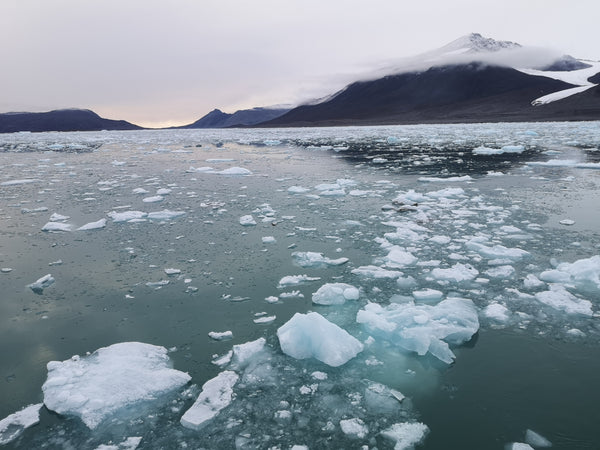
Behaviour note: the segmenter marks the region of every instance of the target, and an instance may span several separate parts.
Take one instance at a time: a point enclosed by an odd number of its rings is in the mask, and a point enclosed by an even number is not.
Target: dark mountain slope
[[[289,111],[289,109],[269,108],[257,108],[245,110],[239,110],[232,114],[225,113],[217,109],[212,111],[200,119],[193,123],[179,128],[223,128],[241,126],[251,126],[258,123],[274,119]]]
[[[431,123],[475,122],[505,120],[527,120],[520,116],[532,110],[531,101],[546,94],[573,87],[568,83],[544,77],[528,75],[511,68],[491,66],[475,63],[463,65],[435,67],[423,72],[417,72],[388,76],[377,80],[353,83],[326,102],[314,105],[306,105],[295,108],[282,116],[260,126],[296,126],[354,124]]]
[[[55,131],[89,131],[112,130],[133,130],[142,129],[141,127],[122,120],[112,120],[103,118],[92,111],[80,109],[66,109],[64,110],[56,110],[48,112],[34,113],[29,112],[21,113],[8,113],[0,114],[0,133],[6,133],[24,131],[36,132]]]

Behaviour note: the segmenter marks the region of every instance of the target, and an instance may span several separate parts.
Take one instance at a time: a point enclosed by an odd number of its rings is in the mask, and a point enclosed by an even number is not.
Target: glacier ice
[[[352,438],[362,439],[367,436],[369,430],[366,424],[359,418],[353,418],[349,419],[340,420],[339,424],[344,434]]]
[[[51,274],[47,274],[27,286],[34,292],[37,294],[42,294],[44,289],[52,285],[55,281]]]
[[[348,262],[348,258],[344,258],[332,259],[325,257],[321,252],[293,252],[292,256],[294,263],[304,268],[322,268],[330,266],[337,266],[342,265]]]
[[[105,218],[103,218],[97,221],[88,223],[78,228],[77,227],[77,231],[85,231],[101,229],[105,227],[107,222]]]
[[[425,424],[418,422],[412,423],[407,422],[403,423],[397,423],[381,432],[381,436],[394,442],[395,443],[394,450],[409,450],[422,441],[428,433],[429,429]]]
[[[552,447],[552,443],[548,439],[536,432],[530,429],[527,429],[525,435],[525,442],[535,448],[547,448]]]
[[[540,274],[540,279],[547,282],[556,283],[564,283],[571,284],[584,291],[600,292],[600,255],[596,255],[592,257],[578,260],[572,263],[561,263],[554,269],[545,271]]]
[[[137,342],[124,342],[101,348],[88,356],[80,357],[76,355],[65,361],[52,361],[47,364],[48,376],[42,387],[46,408],[61,414],[78,416],[91,429],[98,427],[102,422],[119,411],[140,402],[154,400],[159,396],[179,388],[186,384],[191,378],[188,374],[171,368],[167,350],[163,347]]]
[[[477,311],[471,300],[462,298],[448,298],[435,305],[416,305],[412,302],[403,304],[393,303],[387,306],[382,306],[376,303],[369,303],[357,313],[357,322],[363,324],[371,335],[376,338],[381,338],[406,350],[414,352],[422,356],[429,353],[449,365],[454,360],[455,356],[448,345],[459,345],[470,340],[479,328],[479,323]]]
[[[438,281],[458,283],[475,279],[479,273],[479,271],[469,264],[457,263],[449,268],[436,268],[431,271],[431,276]]]
[[[577,297],[571,293],[561,284],[549,284],[549,290],[536,293],[535,298],[540,302],[557,310],[566,312],[568,314],[579,314],[589,316],[593,316],[592,303],[588,300],[582,299]]]
[[[241,217],[240,217],[239,221],[240,225],[245,226],[253,226],[257,224],[255,220],[252,215],[245,215]]]
[[[184,414],[181,419],[181,423],[184,427],[198,430],[208,421],[214,417],[231,403],[233,395],[233,388],[239,379],[239,377],[234,371],[224,371],[212,379],[207,381],[202,387],[202,391],[192,406]]]
[[[287,322],[276,331],[283,352],[297,359],[315,358],[329,366],[336,367],[343,365],[363,350],[363,345],[346,331],[326,319],[321,315],[315,312],[310,312],[306,314],[297,313]]]

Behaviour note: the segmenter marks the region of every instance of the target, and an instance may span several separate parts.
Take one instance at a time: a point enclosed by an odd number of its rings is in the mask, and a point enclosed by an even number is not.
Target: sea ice
[[[225,169],[221,171],[215,172],[215,173],[223,175],[227,175],[244,176],[251,175],[252,173],[251,171],[245,168],[237,167],[230,167],[232,168]]]
[[[52,222],[63,222],[69,219],[70,217],[71,216],[62,215],[57,213],[53,213],[50,218],[49,221]]]
[[[420,443],[425,437],[429,430],[429,428],[424,424],[419,422],[411,423],[406,422],[404,423],[397,423],[381,432],[381,436],[395,442],[394,450],[407,450],[412,449],[415,445]]]
[[[345,435],[351,438],[362,439],[366,437],[368,433],[368,428],[366,424],[359,418],[352,418],[350,419],[340,420],[340,426],[342,430]]]
[[[384,257],[385,266],[392,269],[404,268],[416,264],[417,258],[413,255],[401,247],[393,245],[389,250],[388,255]]]
[[[482,256],[489,259],[508,259],[514,261],[518,261],[525,257],[530,255],[530,253],[524,250],[517,248],[508,248],[501,245],[487,246],[475,240],[471,240],[464,245],[468,249],[476,252]]]
[[[14,440],[26,429],[38,423],[39,421],[39,412],[43,404],[39,403],[40,404],[30,405],[17,412],[10,415],[0,421],[0,445],[4,445]]]
[[[115,223],[124,222],[128,222],[132,220],[136,220],[145,218],[148,214],[144,212],[140,211],[127,211],[121,212],[111,211],[108,215]]]
[[[357,268],[352,270],[351,273],[367,278],[377,279],[388,278],[394,279],[403,276],[403,272],[399,271],[385,269],[378,266],[370,265],[366,266],[361,266]]]
[[[526,443],[513,442],[506,448],[509,450],[533,450],[535,449],[528,444]]]
[[[335,266],[342,265],[348,262],[348,258],[344,258],[332,259],[325,257],[322,253],[314,252],[293,252],[292,256],[294,263],[304,268],[323,268],[329,266]]]
[[[540,274],[540,279],[547,282],[558,283],[566,283],[575,285],[578,289],[589,290],[595,292],[600,292],[600,254],[590,258],[582,259],[576,261],[572,263],[562,263],[557,266],[556,269],[545,271]]]
[[[380,337],[409,351],[413,351],[422,356],[428,352],[445,363],[450,364],[455,357],[448,344],[459,345],[469,340],[479,330],[479,322],[476,309],[472,301],[468,299],[458,298],[448,298],[434,306],[428,305],[416,305],[412,302],[402,304],[394,303],[384,307],[376,303],[370,303],[357,313],[357,322],[365,325],[369,333],[375,338]]]
[[[266,339],[264,338],[259,338],[259,339],[241,344],[234,345],[232,351],[232,365],[238,369],[243,369],[257,359],[258,356],[265,351]]]
[[[578,298],[565,289],[564,285],[556,284],[550,284],[550,290],[536,293],[535,297],[538,301],[551,307],[557,310],[566,312],[568,314],[579,314],[589,316],[593,316],[592,303],[588,300]]]
[[[241,217],[240,216],[239,223],[243,226],[253,226],[257,224],[257,223],[255,220],[252,215],[245,215]]]
[[[287,322],[276,331],[283,352],[297,359],[304,359],[313,357],[330,366],[337,367],[344,364],[363,350],[363,345],[355,338],[338,326],[332,323],[316,312],[310,312],[306,314],[297,313]]]
[[[423,290],[413,291],[412,294],[416,301],[423,302],[432,302],[440,300],[444,294],[440,291],[433,289],[421,289]]]
[[[220,341],[221,340],[225,340],[232,339],[233,335],[232,331],[228,330],[229,331],[219,332],[212,331],[208,333],[208,336],[212,339]]]
[[[303,275],[294,275],[286,276],[280,279],[278,286],[278,288],[283,288],[289,286],[294,286],[309,282],[320,280],[320,277],[310,277],[305,274]]]
[[[271,236],[265,236],[261,238],[263,244],[264,243],[276,243],[276,241],[275,237]]]
[[[125,342],[98,349],[89,356],[81,357],[77,355],[66,361],[52,361],[47,364],[48,378],[42,387],[45,407],[58,413],[78,416],[90,429],[94,429],[104,420],[122,409],[143,401],[148,401],[185,385],[191,378],[188,374],[171,368],[166,348],[138,342]]]
[[[292,186],[288,188],[288,192],[292,194],[303,194],[310,191],[310,189],[299,186]]]
[[[169,276],[182,274],[180,269],[172,268],[165,268],[164,270],[165,274]]]
[[[208,421],[215,417],[219,412],[230,404],[233,398],[233,388],[239,379],[239,377],[234,371],[224,371],[212,379],[207,381],[202,387],[202,391],[193,405],[185,412],[180,421],[184,427],[199,430]]]
[[[474,267],[469,264],[456,263],[455,265],[450,268],[443,269],[441,268],[436,268],[431,271],[431,275],[438,281],[446,281],[458,283],[460,282],[473,280],[480,273]]]
[[[51,274],[47,274],[39,279],[33,283],[29,284],[28,286],[31,290],[37,294],[42,294],[44,289],[52,285],[55,281]]]
[[[107,222],[105,218],[103,218],[95,222],[91,222],[84,225],[78,228],[77,227],[77,231],[85,231],[101,229],[105,227]]]
[[[472,153],[476,155],[493,155],[509,153],[522,153],[526,148],[522,145],[507,145],[499,149],[495,148],[490,148],[482,146],[473,149]]]
[[[141,200],[145,203],[155,203],[164,200],[164,197],[159,195],[155,195],[155,196],[146,197]]]
[[[42,227],[42,231],[51,232],[67,232],[71,231],[72,227],[72,225],[67,223],[61,222],[48,222]]]
[[[187,214],[183,211],[173,211],[165,209],[161,211],[153,212],[148,213],[147,218],[153,220],[159,220],[163,221],[166,220],[170,220]]]
[[[316,304],[327,305],[337,305],[344,304],[348,300],[357,300],[359,297],[359,290],[355,287],[345,283],[329,283],[320,287],[316,292],[312,294],[312,302]]]
[[[492,303],[484,308],[483,313],[484,316],[494,321],[502,323],[507,322],[509,318],[510,312],[504,305],[497,303]]]

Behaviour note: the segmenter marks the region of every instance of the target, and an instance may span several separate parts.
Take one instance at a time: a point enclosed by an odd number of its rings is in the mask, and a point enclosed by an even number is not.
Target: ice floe
[[[450,350],[449,345],[459,345],[469,340],[479,330],[479,322],[476,308],[471,300],[460,298],[449,298],[433,306],[429,305],[417,305],[412,302],[402,304],[394,303],[384,306],[374,303],[369,303],[357,313],[357,322],[363,324],[374,337],[383,339],[406,350],[414,352],[422,356],[429,353],[449,365],[455,358],[454,353]]]
[[[323,268],[329,266],[336,266],[344,264],[348,262],[348,258],[342,258],[332,259],[325,257],[322,253],[314,252],[293,252],[292,256],[294,263],[301,267],[306,268]]]
[[[381,436],[394,442],[394,450],[407,450],[411,449],[416,445],[423,441],[430,429],[425,424],[418,422],[411,423],[407,422],[403,423],[397,423],[381,432]]]
[[[348,300],[357,300],[359,297],[359,290],[354,286],[344,283],[327,283],[320,287],[316,292],[312,294],[312,302],[316,304],[325,305],[339,305],[343,304]]]
[[[297,359],[314,358],[332,367],[337,367],[344,364],[354,357],[363,350],[363,345],[346,331],[326,319],[321,315],[315,312],[310,312],[306,314],[297,313],[287,322],[276,331],[283,352]]]
[[[47,408],[60,414],[77,416],[91,429],[98,427],[104,420],[137,403],[155,400],[161,395],[179,388],[186,384],[191,378],[188,374],[171,368],[167,350],[163,347],[137,342],[125,342],[101,348],[88,356],[81,357],[77,355],[65,361],[52,361],[47,364],[48,376],[42,387],[44,395],[44,403]]]
[[[39,411],[43,405],[41,402],[40,404],[30,405],[17,412],[10,415],[0,421],[0,445],[4,445],[9,443],[16,439],[26,429],[38,423],[39,423]]]
[[[88,223],[78,228],[77,227],[77,231],[85,231],[96,230],[104,228],[106,226],[107,220],[103,218],[97,221]]]
[[[42,294],[44,289],[52,285],[55,281],[51,274],[47,274],[27,286],[34,292],[37,294]]]

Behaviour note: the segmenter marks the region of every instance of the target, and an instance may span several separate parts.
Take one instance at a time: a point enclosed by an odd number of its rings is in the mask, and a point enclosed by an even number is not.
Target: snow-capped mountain
[[[435,50],[400,60],[380,70],[377,77],[363,77],[321,102],[300,106],[265,124],[269,126],[420,123],[546,120],[600,120],[600,89],[594,76],[600,72],[600,62],[578,60],[571,56],[547,49],[527,47],[514,42],[496,40],[472,33]],[[568,98],[568,108],[562,106]]]

